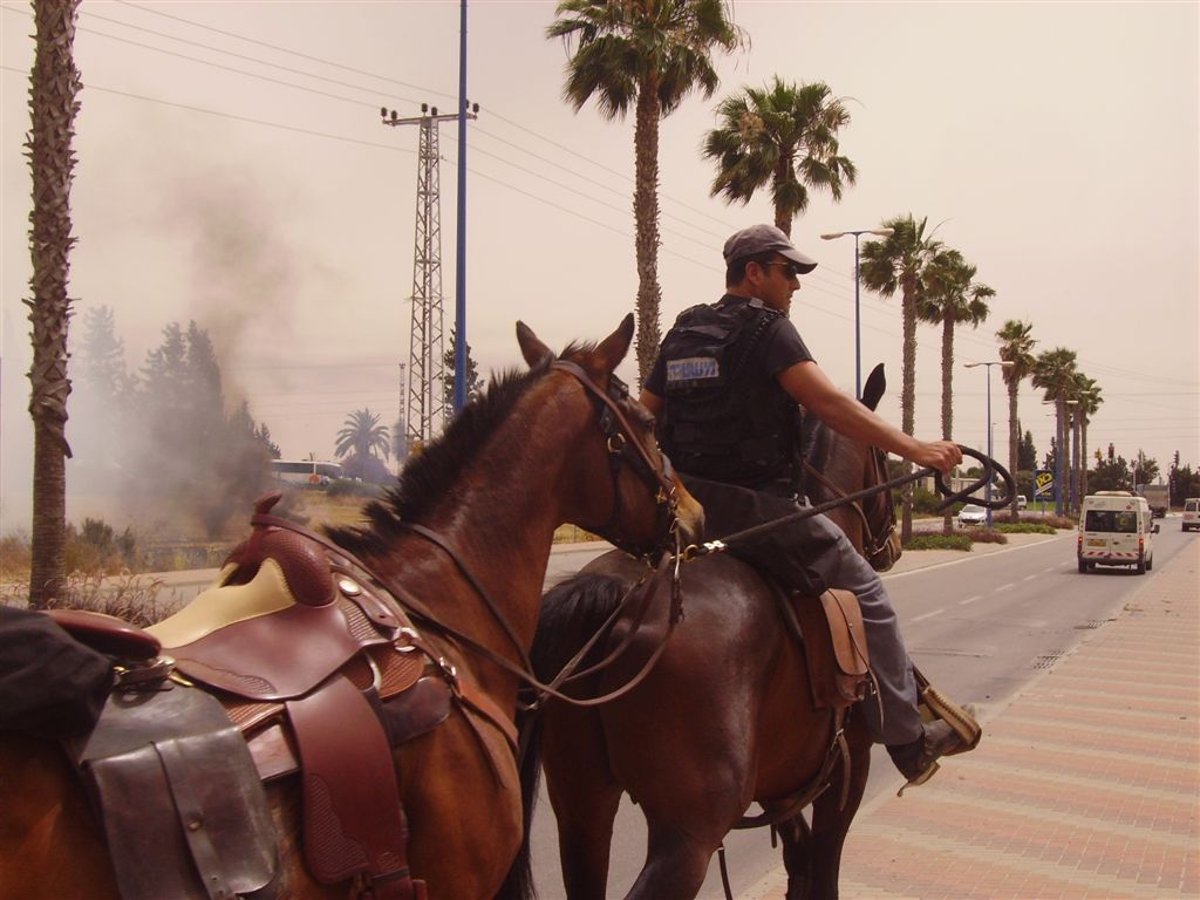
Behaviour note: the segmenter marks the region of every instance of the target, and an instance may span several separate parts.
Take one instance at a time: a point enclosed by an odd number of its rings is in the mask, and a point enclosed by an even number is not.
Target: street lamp
[[[987,440],[987,454],[990,460],[993,455],[993,433],[991,411],[990,388],[990,371],[992,366],[999,366],[1005,368],[1013,366],[1014,361],[985,361],[964,364],[966,368],[972,368],[980,366],[987,366],[986,388]],[[985,485],[986,526],[989,530],[992,526],[992,510],[989,504],[991,499],[991,481],[990,477]]]
[[[861,342],[859,294],[860,290],[859,271],[859,239],[861,235],[868,234],[886,237],[891,236],[895,230],[891,228],[881,228],[878,229],[852,230],[834,233],[820,234],[821,239],[826,240],[836,239],[849,235],[853,235],[855,240],[855,268],[854,272],[855,290],[855,356],[856,398],[861,400],[862,395],[861,380]]]

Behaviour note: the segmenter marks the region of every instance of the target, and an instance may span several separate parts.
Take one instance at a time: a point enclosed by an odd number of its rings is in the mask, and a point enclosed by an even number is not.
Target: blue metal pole
[[[465,292],[466,220],[466,146],[467,98],[466,91],[467,69],[467,0],[460,0],[460,48],[459,87],[457,203],[456,238],[455,364],[455,380],[453,396],[453,409],[457,414],[466,403],[467,357],[466,302]]]
[[[862,400],[861,372],[861,340],[860,317],[860,273],[859,246],[860,232],[855,231],[854,235],[855,241],[855,361],[856,383],[856,399]]]
[[[987,400],[986,404],[987,416],[987,454],[990,460],[993,455],[993,439],[991,417],[990,388],[990,371],[993,364],[989,363],[986,366],[986,382]],[[991,496],[991,478],[985,483],[985,500],[990,504]],[[986,506],[986,525],[989,530],[992,526],[992,510],[990,506]]]

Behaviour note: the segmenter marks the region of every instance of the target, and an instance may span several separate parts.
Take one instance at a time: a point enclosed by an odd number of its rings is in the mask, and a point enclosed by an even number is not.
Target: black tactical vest
[[[717,305],[698,305],[681,313],[659,350],[664,368],[665,408],[659,433],[663,448],[679,471],[708,479],[759,489],[794,488],[797,473],[795,437],[798,411],[796,404],[772,377],[768,377],[750,363],[768,327],[782,314],[755,301],[727,300]]]

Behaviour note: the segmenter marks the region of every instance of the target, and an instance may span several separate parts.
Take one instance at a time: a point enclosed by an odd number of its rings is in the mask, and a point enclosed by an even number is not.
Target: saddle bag
[[[200,690],[172,684],[168,689],[113,694],[77,757],[81,773],[96,799],[121,892],[124,900],[140,900],[275,897],[273,882],[278,868],[277,847],[263,789],[245,742],[216,699]]]
[[[865,698],[870,680],[870,669],[864,625],[857,597],[850,591],[830,588],[817,597],[793,595],[788,607],[793,613],[802,633],[814,708],[844,709]]]

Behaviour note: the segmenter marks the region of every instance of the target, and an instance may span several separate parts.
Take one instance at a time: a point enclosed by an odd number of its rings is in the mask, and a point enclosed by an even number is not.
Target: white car
[[[986,523],[987,516],[987,512],[984,507],[973,504],[968,504],[963,506],[958,515],[958,522],[961,527],[978,526]]]
[[[1182,525],[1182,530],[1186,532],[1195,529],[1200,529],[1200,498],[1185,498]]]

